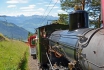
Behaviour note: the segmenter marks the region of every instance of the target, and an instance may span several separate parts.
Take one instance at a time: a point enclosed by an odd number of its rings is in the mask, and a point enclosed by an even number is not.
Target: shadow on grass
[[[21,59],[21,63],[19,65],[19,70],[28,70],[28,57],[29,55],[27,51],[26,51],[22,60]]]

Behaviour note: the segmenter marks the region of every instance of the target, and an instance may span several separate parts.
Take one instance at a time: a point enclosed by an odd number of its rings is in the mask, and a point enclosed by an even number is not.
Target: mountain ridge
[[[49,16],[45,16],[37,15],[27,16],[22,15],[18,16],[6,16],[5,19],[1,17],[0,16],[0,20],[2,20],[6,21],[10,23],[14,23],[14,24],[27,30],[31,32],[34,32],[34,29],[47,24],[48,20],[57,20],[58,18],[59,17]]]
[[[0,33],[1,33],[9,38],[17,39],[26,40],[28,36],[28,31],[23,28],[18,26],[13,23],[5,22],[7,21],[1,21],[0,19]]]
[[[39,15],[27,16],[22,15],[18,16],[8,16],[0,17],[0,33],[2,33],[4,35],[9,37],[10,38],[21,39],[26,40],[26,39],[28,36],[28,32],[30,32],[34,33],[36,28],[38,28],[39,27],[47,24],[50,19],[51,21],[50,22],[54,20],[57,20],[58,18],[59,17],[47,16],[43,16]]]

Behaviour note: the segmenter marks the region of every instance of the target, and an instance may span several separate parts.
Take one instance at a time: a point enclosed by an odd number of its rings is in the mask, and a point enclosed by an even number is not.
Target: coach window
[[[34,45],[35,45],[35,41],[34,37],[31,41],[31,44]]]

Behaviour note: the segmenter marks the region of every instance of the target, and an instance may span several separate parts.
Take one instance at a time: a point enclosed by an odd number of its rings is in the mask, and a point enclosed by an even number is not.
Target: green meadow
[[[27,62],[29,54],[28,49],[29,49],[27,45],[23,42],[16,40],[8,40],[10,39],[6,40],[0,41],[0,70],[28,70],[28,67]]]

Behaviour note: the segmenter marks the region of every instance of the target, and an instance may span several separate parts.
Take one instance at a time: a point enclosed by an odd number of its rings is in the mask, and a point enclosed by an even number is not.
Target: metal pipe
[[[47,57],[51,66],[52,70],[54,70],[54,67],[53,69],[52,64],[47,53],[46,51],[46,53]]]

